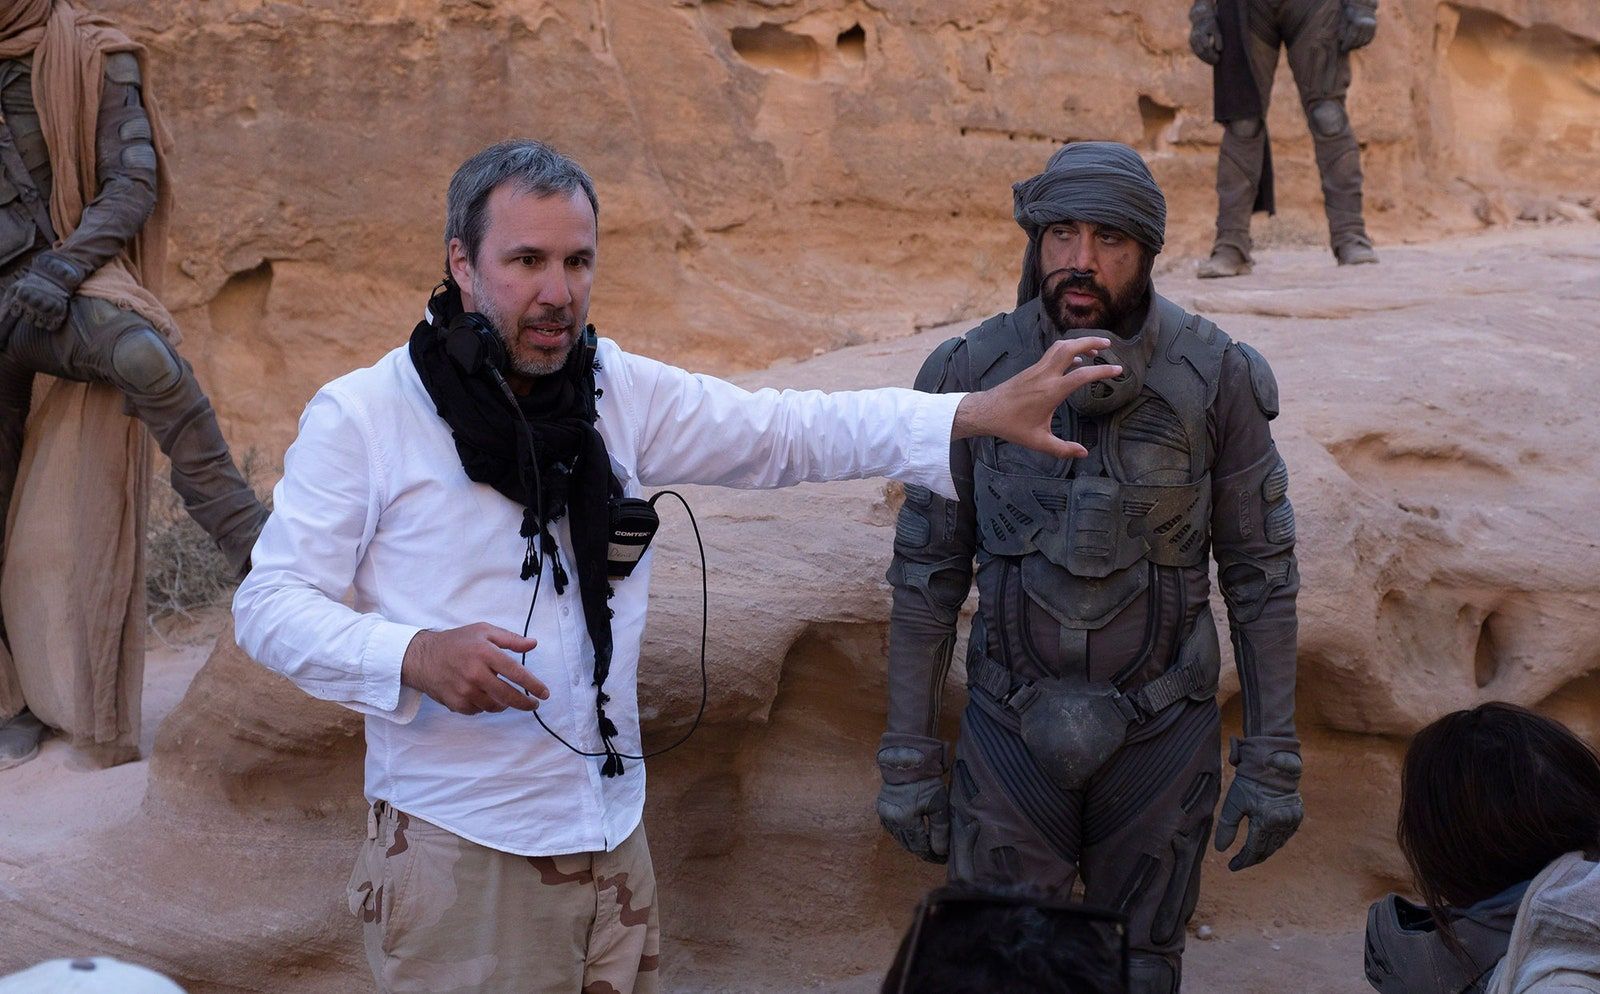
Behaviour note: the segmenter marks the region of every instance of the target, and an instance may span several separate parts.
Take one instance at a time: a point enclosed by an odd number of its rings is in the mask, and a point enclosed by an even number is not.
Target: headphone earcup
[[[453,318],[446,328],[444,346],[446,352],[466,376],[475,376],[488,369],[504,370],[508,362],[507,350],[500,335],[483,315],[475,312],[464,312]]]

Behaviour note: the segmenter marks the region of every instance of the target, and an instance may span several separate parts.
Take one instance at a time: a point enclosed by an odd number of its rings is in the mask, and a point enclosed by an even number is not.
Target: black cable
[[[537,709],[532,713],[540,726],[565,747],[577,755],[589,758],[600,758],[614,756],[630,760],[647,760],[676,748],[686,742],[698,728],[708,703],[709,684],[707,662],[708,626],[708,582],[706,558],[700,533],[690,505],[679,492],[663,489],[648,499],[652,507],[661,496],[669,495],[677,499],[688,513],[701,558],[702,586],[702,628],[700,642],[700,667],[702,687],[702,697],[695,717],[690,727],[678,740],[667,746],[639,754],[627,754],[614,751],[591,752],[578,749],[544,722]],[[527,638],[535,603],[531,599],[522,635]],[[521,653],[524,666],[526,653]],[[538,590],[536,585],[534,596],[536,600]]]
[[[679,492],[663,489],[648,499],[652,507],[661,496],[669,495],[677,499],[688,514],[700,554],[702,579],[702,628],[700,642],[701,702],[691,726],[678,740],[663,748],[635,755],[621,753],[614,750],[591,752],[578,749],[543,721],[536,707],[533,714],[540,727],[573,753],[586,758],[616,758],[643,761],[674,749],[686,742],[698,728],[708,703],[709,687],[707,664],[708,620],[708,568],[702,539],[691,507]],[[537,516],[535,534],[529,537],[529,561],[533,569],[534,586],[521,637],[528,638],[532,618],[542,582],[543,562],[539,539],[545,526],[542,485],[531,427],[511,388],[499,370],[490,365],[489,372],[515,412],[526,443],[534,475],[535,512]],[[526,668],[526,651],[519,653],[519,664]],[[524,467],[519,467],[525,490],[527,483]],[[596,686],[597,694],[604,689]]]

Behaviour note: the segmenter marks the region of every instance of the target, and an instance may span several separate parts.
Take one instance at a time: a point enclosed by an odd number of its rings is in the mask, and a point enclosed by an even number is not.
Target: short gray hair
[[[488,225],[486,202],[492,191],[507,181],[516,183],[522,192],[542,197],[582,190],[598,217],[598,201],[592,179],[575,161],[542,142],[529,139],[503,141],[480,151],[460,166],[451,179],[447,194],[447,217],[444,235],[447,254],[451,240],[460,239],[474,265]]]

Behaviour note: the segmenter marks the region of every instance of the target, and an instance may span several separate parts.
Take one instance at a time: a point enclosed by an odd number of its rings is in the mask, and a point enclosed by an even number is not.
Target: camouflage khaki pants
[[[659,931],[654,870],[642,825],[612,853],[596,852],[550,857],[522,857],[483,847],[380,802],[369,813],[367,835],[348,886],[349,908],[362,919],[367,958],[383,994],[656,994],[659,988]]]

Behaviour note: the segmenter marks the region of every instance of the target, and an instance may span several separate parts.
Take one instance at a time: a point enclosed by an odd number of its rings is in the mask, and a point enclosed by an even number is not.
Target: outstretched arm
[[[1295,533],[1293,511],[1288,498],[1288,470],[1273,444],[1268,421],[1277,414],[1277,387],[1267,361],[1248,346],[1238,342],[1225,353],[1219,398],[1211,411],[1217,456],[1213,474],[1212,538],[1220,585],[1225,600],[1243,700],[1243,738],[1234,740],[1229,760],[1238,770],[1218,823],[1217,849],[1230,846],[1242,817],[1251,820],[1245,845],[1229,864],[1234,871],[1265,859],[1296,831],[1304,811],[1298,791],[1301,764],[1294,722],[1297,622],[1295,604],[1299,581],[1294,553]]]
[[[1052,415],[1073,389],[1121,373],[1120,365],[1089,365],[1084,361],[1109,344],[1105,339],[1083,338],[1055,343],[1033,367],[990,390],[977,393],[927,393],[899,388],[833,392],[764,389],[751,392],[711,376],[690,373],[647,358],[618,353],[623,403],[634,407],[639,479],[646,485],[697,483],[761,489],[811,482],[884,476],[954,497],[948,462],[950,441],[987,434],[1068,459],[1085,454],[1081,446],[1055,437],[1049,429]]]

